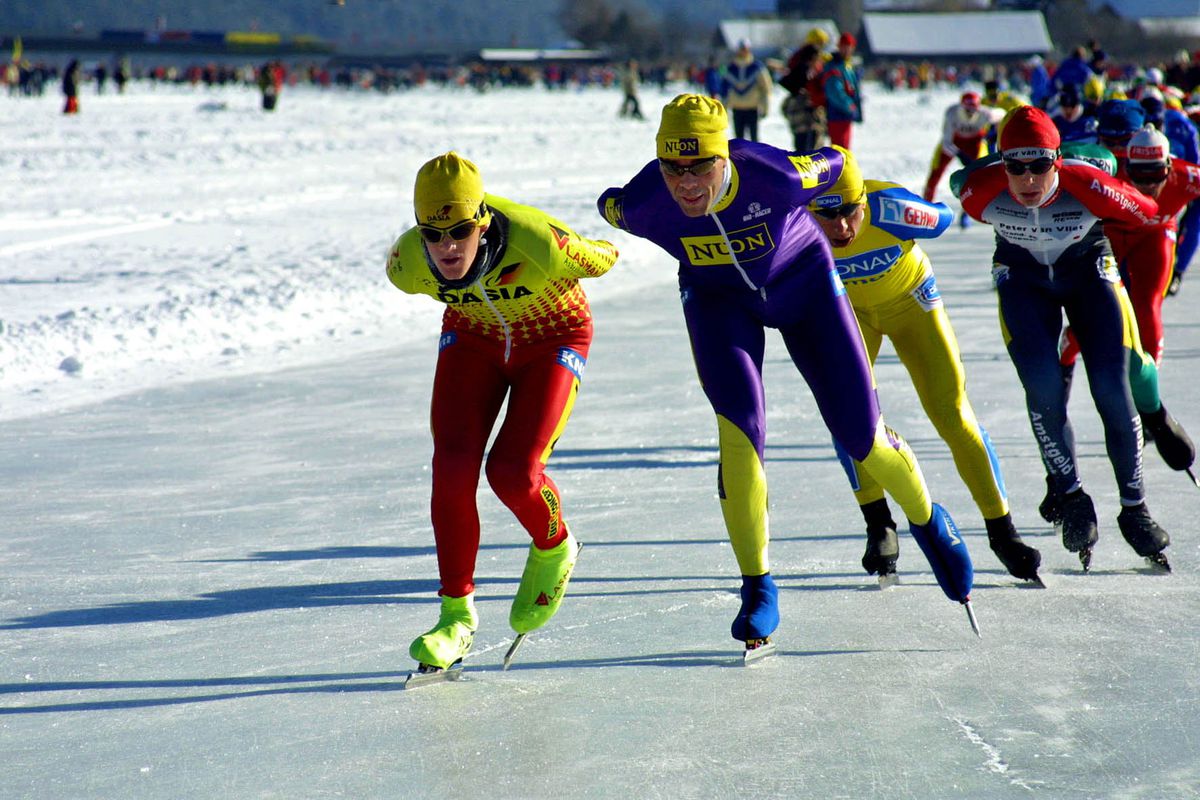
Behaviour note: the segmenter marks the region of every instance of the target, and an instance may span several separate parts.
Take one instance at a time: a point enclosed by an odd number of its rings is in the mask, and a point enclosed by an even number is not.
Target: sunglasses
[[[429,244],[440,244],[446,236],[456,241],[461,241],[469,237],[479,225],[478,220],[472,219],[458,223],[448,229],[444,229],[429,225],[421,224],[417,225],[423,239]]]
[[[1131,165],[1127,165],[1126,170],[1132,182],[1142,184],[1153,184],[1165,181],[1169,177],[1171,169],[1168,166],[1156,165],[1145,167],[1140,167]]]
[[[1017,176],[1024,175],[1027,171],[1034,175],[1042,175],[1048,172],[1055,164],[1055,159],[1042,157],[1029,162],[1025,162],[1012,159],[1004,159],[1004,165],[1006,172],[1010,175]]]
[[[666,159],[659,159],[659,164],[663,172],[674,177],[678,177],[688,174],[699,177],[709,174],[716,167],[717,155],[696,162],[688,167]]]
[[[831,221],[852,216],[862,205],[858,203],[847,203],[836,207],[811,209],[812,213]]]

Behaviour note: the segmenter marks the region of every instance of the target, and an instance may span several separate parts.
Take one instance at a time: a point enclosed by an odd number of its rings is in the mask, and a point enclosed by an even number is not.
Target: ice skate
[[[898,538],[894,525],[867,528],[867,544],[862,560],[862,564],[867,573],[877,575],[880,588],[887,588],[897,583]]]
[[[886,500],[881,499],[860,507],[867,522],[867,540],[866,547],[861,563],[867,574],[878,575],[880,588],[887,588],[896,583],[897,576],[898,542],[896,524],[892,518]]]
[[[780,621],[778,607],[778,590],[769,572],[759,576],[742,576],[741,599],[741,607],[731,626],[731,634],[734,639],[746,642],[748,650],[767,644],[770,636],[777,627]]]
[[[566,538],[557,546],[549,550],[540,550],[531,545],[521,580],[510,611],[510,626],[519,634],[526,634],[543,626],[552,618],[559,608],[567,589],[581,546],[569,532]]]
[[[926,557],[940,586],[947,597],[956,602],[964,603],[968,601],[973,582],[973,566],[969,553],[954,521],[943,507],[935,503],[932,507],[932,515],[929,521],[922,526],[910,521],[910,531]]]
[[[773,655],[777,652],[777,645],[768,638],[746,640],[746,648],[743,653],[742,662],[744,666],[748,666],[753,663]]]
[[[1184,429],[1170,414],[1164,406],[1160,406],[1159,410],[1150,414],[1142,414],[1141,418],[1144,434],[1147,441],[1152,441],[1163,460],[1171,469],[1179,471],[1187,470],[1193,465],[1195,458],[1195,446]]]
[[[1023,542],[1012,521],[1011,514],[1006,514],[1002,517],[984,520],[991,549],[1011,575],[1022,580],[1030,581],[1040,586],[1045,587],[1038,574],[1041,559],[1039,551]]]
[[[1119,514],[1117,519],[1122,535],[1137,554],[1145,558],[1154,566],[1165,571],[1170,571],[1169,563],[1162,551],[1170,544],[1169,535],[1151,517],[1144,502],[1135,506],[1124,506]]]
[[[1094,506],[1090,497],[1080,488],[1063,496],[1061,500],[1061,515],[1056,525],[1059,529],[1063,544],[1068,551],[1078,553],[1084,572],[1090,568],[1092,550],[1098,539],[1097,521]]]
[[[430,630],[415,639],[410,646],[410,654],[419,664],[418,672],[423,673],[445,670],[461,661],[470,650],[473,642],[473,635],[479,624],[472,593],[464,597],[442,597],[440,614],[437,624]]]

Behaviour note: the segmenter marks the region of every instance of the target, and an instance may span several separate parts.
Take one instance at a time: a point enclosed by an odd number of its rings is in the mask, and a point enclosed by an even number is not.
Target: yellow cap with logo
[[[447,228],[466,220],[480,218],[484,201],[484,193],[481,175],[477,167],[470,161],[451,151],[425,163],[417,173],[414,189],[414,207],[417,223]]]
[[[843,157],[843,165],[841,174],[837,181],[825,192],[813,199],[809,205],[814,208],[832,208],[848,204],[853,204],[863,203],[865,196],[865,189],[862,174],[855,157],[852,152],[840,146],[832,145],[833,149],[837,150]]]
[[[728,157],[729,151],[728,132],[728,118],[725,108],[719,100],[696,94],[681,94],[664,106],[656,139],[657,157],[667,159]]]

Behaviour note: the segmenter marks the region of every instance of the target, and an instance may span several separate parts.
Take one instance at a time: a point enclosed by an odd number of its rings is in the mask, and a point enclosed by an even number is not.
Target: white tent
[[[840,32],[835,22],[830,19],[738,19],[720,21],[719,28],[724,45],[733,50],[741,39],[749,40],[754,51],[758,53],[765,53],[783,51],[790,52],[801,46],[809,32],[814,28],[820,28],[828,34],[831,42],[836,41]]]
[[[959,56],[980,58],[1042,54],[1054,49],[1041,12],[987,12],[983,13],[924,13],[906,14],[864,13],[863,23],[870,52],[877,56],[909,57]]]

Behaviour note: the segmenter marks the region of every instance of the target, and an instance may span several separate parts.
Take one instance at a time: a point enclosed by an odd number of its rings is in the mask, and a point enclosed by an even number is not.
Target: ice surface
[[[736,569],[715,498],[715,424],[693,374],[670,264],[657,250],[607,229],[591,206],[600,189],[625,181],[651,155],[654,124],[617,120],[618,92],[419,92],[393,96],[285,91],[277,115],[261,115],[253,93],[163,89],[84,100],[79,118],[61,118],[57,99],[0,102],[5,128],[0,177],[10,190],[0,211],[0,497],[4,535],[0,540],[0,796],[19,798],[711,798],[734,797],[909,798],[1200,798],[1200,542],[1194,532],[1200,493],[1148,452],[1150,507],[1173,536],[1171,576],[1152,576],[1117,534],[1117,497],[1082,374],[1072,400],[1083,476],[1097,503],[1102,535],[1089,576],[1035,513],[1045,487],[1016,377],[1002,348],[989,281],[990,229],[953,230],[928,246],[963,349],[971,398],[1001,457],[1018,527],[1043,552],[1047,591],[1020,587],[989,553],[982,521],[887,346],[877,372],[887,420],[912,442],[936,498],[953,512],[975,557],[980,641],[960,608],[945,599],[910,537],[901,537],[901,585],[882,593],[861,569],[862,523],[811,399],[776,338],[767,349],[773,571],[781,589],[780,655],[745,669],[727,629],[738,606]],[[478,571],[481,626],[463,681],[405,693],[408,642],[436,617],[435,560],[428,520],[428,407],[439,307],[392,290],[381,272],[385,249],[411,218],[411,178],[420,162],[453,146],[478,161],[493,192],[542,206],[588,235],[611,235],[624,257],[612,274],[588,283],[598,325],[582,396],[551,464],[576,534],[587,544],[561,614],[525,643],[511,671],[499,667],[512,636],[505,623],[528,541],[486,487],[478,494],[485,530]],[[949,93],[886,95],[875,87],[855,143],[867,173],[919,187]],[[1187,286],[1168,303],[1163,393],[1173,413],[1195,433],[1200,334]],[[785,145],[784,123],[773,108],[763,137]],[[654,110],[670,96],[647,90],[642,103]]]

